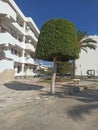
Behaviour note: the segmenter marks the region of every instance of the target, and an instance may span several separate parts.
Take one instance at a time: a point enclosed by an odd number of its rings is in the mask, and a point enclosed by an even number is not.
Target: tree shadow
[[[68,110],[68,114],[67,112],[68,116],[70,116],[73,120],[78,121],[79,119],[83,120],[84,119],[84,115],[88,115],[92,114],[92,110],[97,109],[98,109],[98,103],[94,103],[96,104],[90,104],[80,105],[74,106]],[[98,113],[97,112],[97,114],[98,114]]]
[[[55,95],[60,98],[72,98],[80,101],[83,102],[87,103],[92,102],[98,102],[98,90],[84,86],[80,86],[80,87],[68,84],[69,85],[63,85],[60,87],[55,88],[58,89]],[[83,88],[83,90],[80,89]]]
[[[45,87],[33,84],[28,84],[14,81],[12,82],[6,83],[3,85],[10,89],[19,90],[29,90],[27,91],[32,90],[40,90],[44,88]]]
[[[98,102],[98,90],[94,89],[95,88],[90,88],[86,86],[76,86],[72,84],[67,83],[69,84],[65,85],[62,85],[59,87],[54,88],[56,89],[56,93],[54,95],[55,97],[62,98],[70,98],[78,100],[82,102],[88,103],[92,102],[90,103],[94,102]],[[42,95],[46,96],[44,95],[49,96],[51,95],[51,93],[44,90],[43,89],[41,95],[44,96]],[[80,89],[83,88],[83,90]]]
[[[70,107],[67,112],[68,116],[70,116],[73,120],[77,121],[79,119],[83,120],[84,119],[84,115],[88,115],[92,113],[92,110],[98,109],[98,90],[87,88],[84,86],[80,86],[85,88],[81,91],[77,91],[79,90],[79,87],[73,86],[69,84],[70,85],[63,85],[59,87],[56,87],[56,92],[54,96],[55,97],[66,99],[66,98],[69,99],[69,105],[70,103],[70,99],[74,99],[78,101],[80,101]],[[45,92],[41,95],[44,96],[50,96],[50,93]],[[82,106],[81,104],[82,102]]]
[[[62,85],[59,87],[55,87],[56,93],[53,95],[52,96],[60,98],[66,98],[68,96],[69,97],[75,95],[73,94],[79,91],[79,87],[74,86],[70,85]],[[40,91],[42,91],[41,95],[43,96],[47,95],[45,96],[51,96],[51,93],[47,91],[43,90]]]
[[[81,91],[75,91],[75,92],[70,94],[70,93],[68,94],[64,93],[65,92],[68,88],[68,90],[72,89],[70,90],[74,89],[70,86],[63,85],[62,88],[63,91],[61,91],[65,94],[63,94],[63,97],[62,95],[62,93],[57,93],[57,96],[61,97],[60,98],[64,97],[62,98],[76,99],[74,100],[80,101],[75,105],[71,106],[70,110],[69,108],[67,115],[68,114],[72,119],[77,121],[79,119],[83,120],[85,116],[83,115],[88,115],[92,114],[92,110],[98,109],[98,90],[90,88],[89,89],[89,85],[88,88],[86,88],[84,87],[85,88]],[[81,101],[83,105],[79,105],[81,104]],[[76,88],[75,86],[72,87]],[[84,86],[80,86],[82,87]]]

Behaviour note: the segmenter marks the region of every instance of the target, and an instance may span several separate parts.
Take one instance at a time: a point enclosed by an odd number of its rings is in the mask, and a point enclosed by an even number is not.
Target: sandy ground
[[[56,92],[55,96],[50,96],[48,92],[49,92],[49,87],[50,85],[46,83],[38,82],[38,79],[34,79],[22,80],[21,79],[13,82],[0,84],[0,130],[98,130],[98,79],[93,80],[93,79],[88,80],[84,81],[81,81],[79,85],[81,91],[78,92],[73,89],[77,90],[77,86],[74,85],[73,82],[69,82],[57,83],[56,86]]]

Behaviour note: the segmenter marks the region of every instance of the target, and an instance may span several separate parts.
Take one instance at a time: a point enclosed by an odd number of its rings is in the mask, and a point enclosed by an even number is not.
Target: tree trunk
[[[72,78],[73,80],[75,77],[75,60],[73,60],[73,67]]]
[[[50,91],[53,96],[55,93],[55,84],[56,76],[57,64],[56,57],[54,57],[53,62],[54,60],[53,65],[54,63],[53,68],[52,79],[51,90]]]

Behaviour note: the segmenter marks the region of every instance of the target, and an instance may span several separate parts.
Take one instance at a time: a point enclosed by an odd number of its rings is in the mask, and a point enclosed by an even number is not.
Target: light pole
[[[80,64],[80,69],[81,79],[82,77],[82,68]]]

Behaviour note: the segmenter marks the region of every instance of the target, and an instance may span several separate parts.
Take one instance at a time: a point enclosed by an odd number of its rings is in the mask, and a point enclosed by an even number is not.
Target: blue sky
[[[63,18],[68,20],[74,23],[76,27],[76,31],[77,30],[87,31],[89,35],[98,35],[98,0],[15,0],[16,3],[24,14],[27,16],[33,17],[32,18],[35,22],[39,29],[40,29],[43,23],[48,20],[52,18]]]
[[[22,11],[26,16],[31,16],[37,25],[39,29],[40,29],[43,23],[49,19],[54,18],[64,18],[68,20],[69,20],[75,24],[77,30],[81,30],[86,31],[91,35],[95,34],[98,35],[98,0],[15,0],[15,1],[18,5]]]

